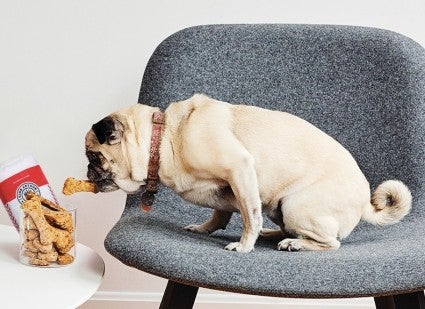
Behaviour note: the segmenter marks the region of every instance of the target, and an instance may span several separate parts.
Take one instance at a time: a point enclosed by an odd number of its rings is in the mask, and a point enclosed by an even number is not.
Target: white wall
[[[145,65],[154,48],[167,36],[187,26],[216,23],[302,23],[341,24],[371,26],[393,30],[409,36],[425,46],[425,0],[398,1],[390,0],[353,0],[349,1],[331,0],[301,0],[297,1],[281,0],[210,0],[206,1],[192,0],[177,1],[107,0],[64,1],[56,0],[0,0],[0,162],[21,153],[31,152],[37,157],[58,196],[64,180],[67,176],[84,177],[87,163],[84,155],[83,138],[91,124],[118,108],[137,102],[139,87]],[[103,284],[93,300],[85,304],[83,308],[119,308],[121,304],[104,300],[144,300],[144,308],[157,307],[157,301],[164,288],[165,281],[124,266],[108,255],[103,248],[103,238],[120,216],[125,200],[125,194],[117,192],[98,196],[83,194],[69,198],[60,197],[78,207],[78,237],[79,241],[97,250],[105,260],[107,269]],[[207,308],[213,302],[223,303],[229,300],[241,305],[236,308],[254,308],[244,304],[251,301],[237,295],[225,296],[202,289],[198,308]],[[371,306],[371,299],[347,301],[349,304]],[[5,211],[0,208],[0,224],[10,224]],[[255,300],[266,303],[277,301],[260,298]],[[299,308],[305,305],[285,300]],[[337,301],[336,307],[344,308]]]

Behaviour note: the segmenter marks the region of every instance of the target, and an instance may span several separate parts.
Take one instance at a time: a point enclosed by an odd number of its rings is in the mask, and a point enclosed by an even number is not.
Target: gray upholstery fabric
[[[140,93],[139,102],[165,108],[170,102],[188,98],[194,93],[201,92],[217,99],[287,111],[308,120],[338,140],[354,155],[373,188],[383,180],[396,178],[404,181],[411,189],[414,197],[413,210],[401,223],[386,227],[377,227],[362,222],[348,238],[343,241],[340,250],[328,252],[282,252],[275,250],[276,242],[259,240],[253,253],[246,254],[224,251],[226,243],[239,239],[241,229],[240,215],[235,214],[226,230],[207,235],[193,234],[182,229],[186,224],[203,222],[212,211],[187,204],[168,189],[162,187],[150,214],[139,211],[139,196],[129,196],[123,216],[107,236],[104,246],[111,254],[126,264],[144,271],[187,284],[252,294],[294,297],[332,297],[371,296],[418,290],[425,288],[425,190],[424,186],[425,164],[425,50],[409,38],[389,31],[360,27],[313,25],[214,25],[189,28],[174,34],[161,43],[152,56],[145,71]]]

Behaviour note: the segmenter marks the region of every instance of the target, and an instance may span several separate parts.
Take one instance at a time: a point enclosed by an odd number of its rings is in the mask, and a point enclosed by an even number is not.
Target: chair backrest
[[[198,92],[232,103],[241,103],[286,111],[299,116],[311,122],[343,144],[355,157],[373,188],[385,179],[400,179],[410,187],[416,200],[424,200],[425,146],[425,51],[420,45],[405,36],[389,31],[372,28],[346,26],[273,24],[269,25],[213,25],[188,28],[171,35],[158,46],[147,65],[141,87],[139,102],[165,108],[171,102],[185,99]],[[415,205],[415,212],[423,214],[425,205]]]

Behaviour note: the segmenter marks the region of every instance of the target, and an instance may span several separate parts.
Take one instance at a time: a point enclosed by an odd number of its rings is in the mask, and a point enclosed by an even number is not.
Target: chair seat
[[[108,252],[125,264],[149,273],[189,285],[249,294],[286,297],[356,297],[382,295],[422,290],[425,286],[425,264],[423,251],[425,250],[425,220],[414,211],[400,223],[390,226],[378,227],[362,222],[347,239],[343,239],[340,250],[319,252],[289,252],[276,250],[277,240],[258,239],[254,252],[248,253],[229,252],[223,249],[229,242],[238,241],[241,233],[241,220],[239,214],[234,214],[226,230],[216,232],[210,235],[195,234],[183,229],[185,225],[204,222],[211,215],[211,210],[187,204],[168,189],[162,188],[157,195],[153,209],[147,213],[140,211],[140,195],[129,195],[123,216],[111,231],[105,240],[105,247]],[[275,225],[266,220],[265,226],[272,227]]]

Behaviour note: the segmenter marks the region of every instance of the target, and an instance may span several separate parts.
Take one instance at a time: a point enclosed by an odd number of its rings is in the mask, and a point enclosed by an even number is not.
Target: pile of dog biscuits
[[[75,246],[75,241],[73,236],[74,226],[74,221],[71,213],[58,205],[40,196],[31,192],[26,195],[26,200],[22,203],[21,207],[24,213],[22,231],[24,237],[22,241],[21,255],[28,258],[29,265],[48,266],[54,263],[60,265],[64,265],[72,263],[74,259],[71,250]]]

